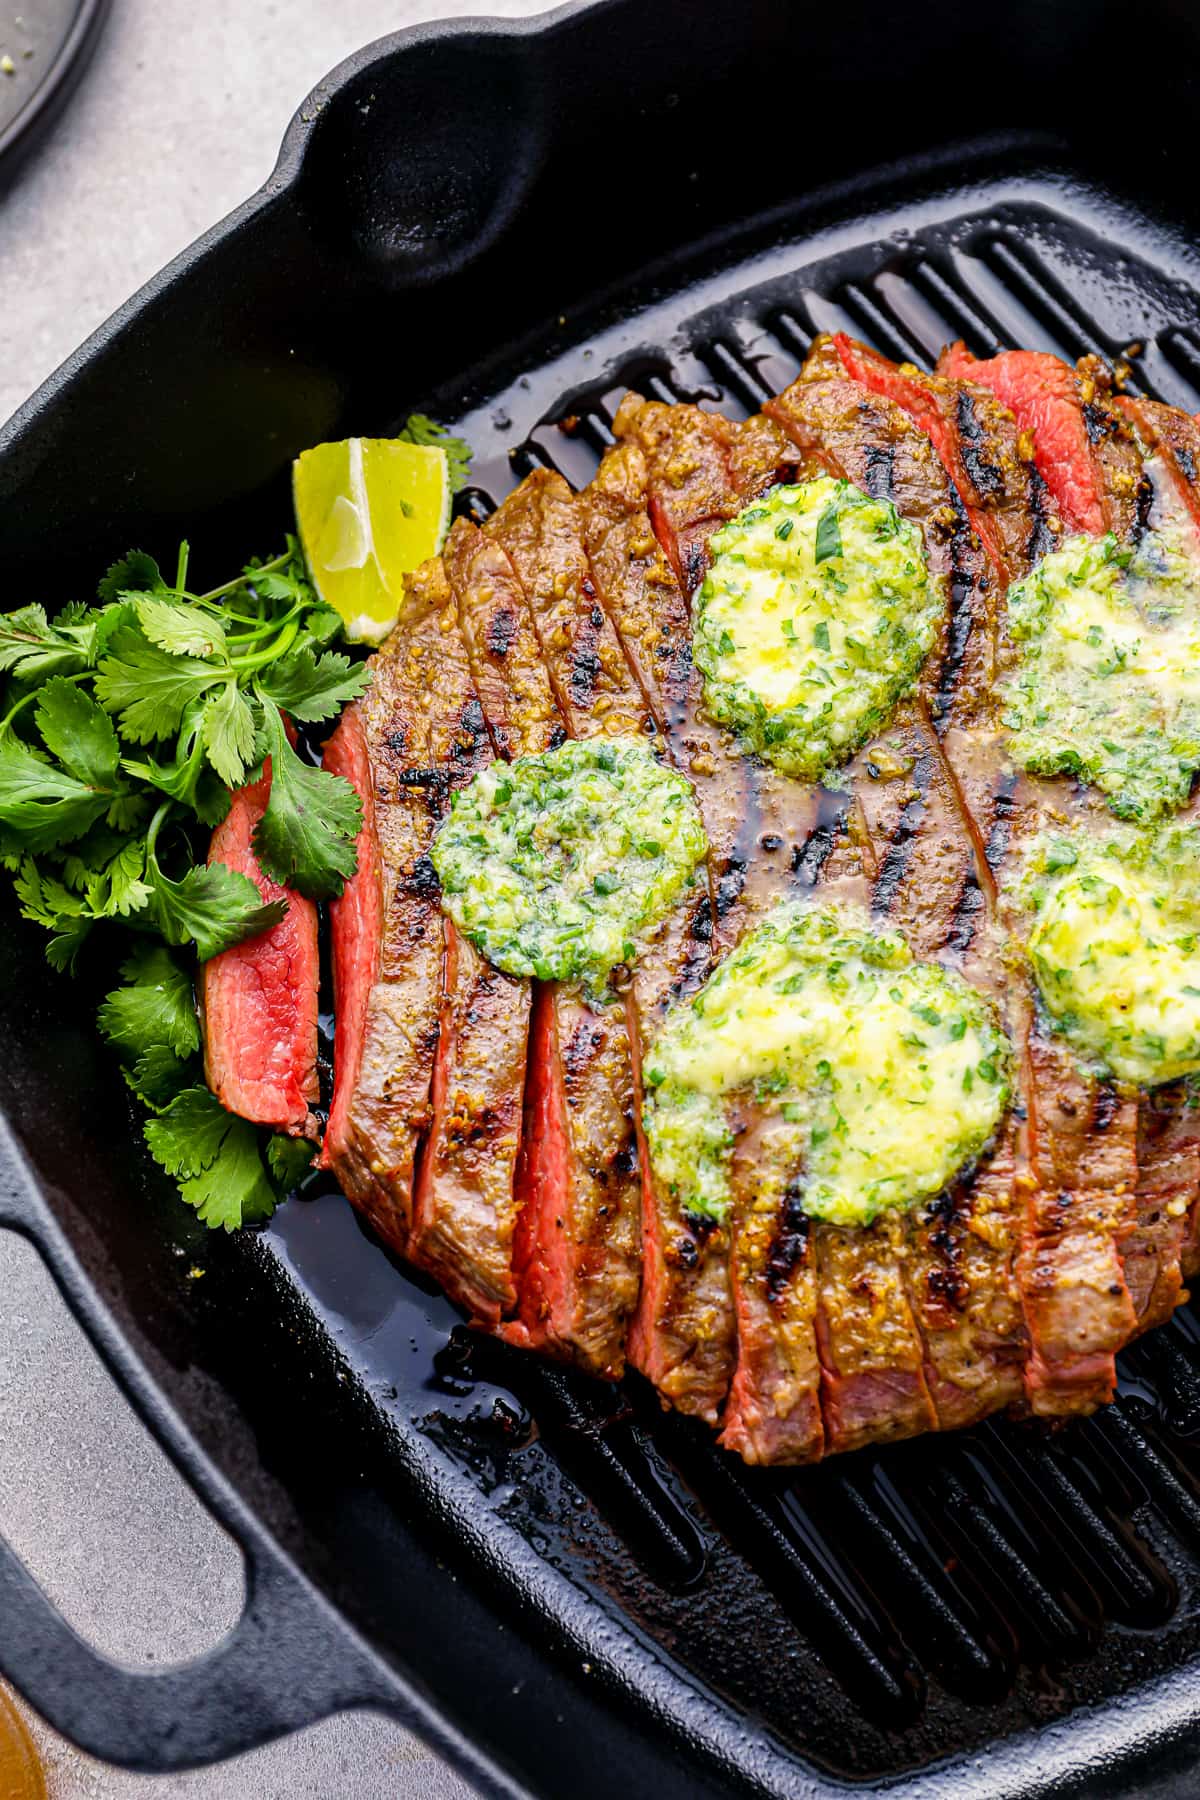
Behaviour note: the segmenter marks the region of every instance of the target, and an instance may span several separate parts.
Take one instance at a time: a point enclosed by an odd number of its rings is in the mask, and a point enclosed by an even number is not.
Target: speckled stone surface
[[[445,14],[537,12],[539,0],[205,0],[117,0],[91,70],[53,135],[0,198],[0,418],[10,413],[107,314],[195,236],[250,193],[268,174],[290,115],[316,81],[346,54],[388,31]],[[0,1233],[0,1527],[74,1624],[96,1645],[131,1662],[163,1662],[198,1653],[219,1638],[238,1613],[242,1589],[241,1560],[129,1413],[66,1313],[34,1253],[13,1235]],[[31,1716],[55,1800],[467,1800],[468,1788],[394,1722],[367,1714],[348,1714],[215,1769],[165,1778],[126,1775],[84,1758]],[[0,0],[0,47],[21,1]]]

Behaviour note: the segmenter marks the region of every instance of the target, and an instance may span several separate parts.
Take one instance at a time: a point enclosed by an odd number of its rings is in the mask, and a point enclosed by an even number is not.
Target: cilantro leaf
[[[303,763],[290,746],[279,708],[258,689],[263,705],[265,743],[273,764],[269,802],[254,833],[253,845],[262,867],[281,885],[293,887],[310,898],[335,897],[342,892],[344,880],[353,874],[357,865],[355,839],[361,824],[361,804],[349,781]]]
[[[274,1181],[280,1192],[285,1194],[295,1187],[312,1164],[315,1152],[315,1146],[307,1139],[276,1134],[269,1138],[266,1148],[267,1162]]]
[[[263,671],[258,680],[259,688],[283,711],[301,722],[318,722],[334,717],[343,706],[359,697],[371,679],[365,664],[354,664],[345,655],[329,652],[317,657],[306,643],[295,649]]]
[[[120,754],[117,736],[108,715],[80,686],[60,677],[53,677],[42,687],[35,708],[37,727],[47,748],[77,780],[97,789],[112,790],[118,773]]]
[[[141,945],[123,965],[120,972],[125,985],[107,994],[98,1016],[101,1031],[120,1053],[133,1063],[150,1049],[166,1049],[181,1060],[200,1050],[200,1032],[190,978],[165,948],[157,945]]]
[[[97,596],[103,602],[116,601],[124,595],[166,591],[166,584],[156,561],[144,552],[132,550],[123,558],[112,564],[97,586]]]
[[[254,881],[220,863],[191,866],[177,882],[163,874],[151,847],[146,863],[151,886],[148,909],[167,944],[181,945],[194,940],[199,961],[205,961],[240,942],[275,926],[286,914],[287,904],[281,900],[264,904]]]
[[[219,692],[209,697],[200,718],[202,741],[208,761],[227,786],[236,787],[244,784],[249,769],[256,761],[257,728],[254,712],[249,701],[235,681],[230,680]]]
[[[146,782],[191,809],[204,825],[215,826],[226,816],[230,802],[228,788],[213,772],[208,763],[203,728],[205,711],[209,701],[203,695],[185,710],[181,723],[175,758],[168,763],[156,758],[124,759],[123,767],[127,773]]]
[[[185,1087],[196,1083],[196,1065],[193,1059],[180,1059],[165,1044],[155,1044],[148,1047],[132,1064],[123,1067],[123,1073],[130,1088],[150,1109],[160,1110],[168,1106]]]
[[[91,928],[92,921],[86,901],[39,867],[32,857],[26,857],[13,877],[21,915],[52,933],[46,956],[54,968],[64,971],[73,971],[80,950]]]
[[[79,645],[48,622],[43,607],[37,604],[29,604],[13,612],[0,616],[0,671],[7,671],[28,680],[39,679],[51,673],[74,673],[86,667],[86,657]]]
[[[441,448],[446,452],[451,491],[457,493],[465,486],[469,478],[472,452],[465,440],[451,436],[446,428],[425,415],[412,414],[397,436],[402,440],[419,445],[433,445]]]
[[[81,837],[109,808],[112,792],[95,789],[32,750],[10,730],[0,736],[0,824],[19,836],[24,849],[35,853]]]
[[[148,1121],[144,1128],[147,1143],[159,1164],[179,1181],[181,1195],[207,1225],[230,1230],[269,1218],[277,1205],[276,1193],[264,1170],[255,1127],[225,1111],[207,1088],[193,1087],[182,1091],[157,1118]]]
[[[151,889],[143,878],[145,862],[145,844],[141,838],[133,838],[126,841],[101,869],[93,872],[86,884],[87,897],[93,916],[127,916],[142,909],[150,899]]]
[[[114,634],[110,653],[101,662],[95,685],[96,696],[105,710],[118,716],[122,736],[140,745],[177,734],[188,705],[217,683],[229,679],[223,670],[192,657],[176,656],[148,642],[139,630],[126,627]]]
[[[144,636],[153,644],[174,656],[192,656],[207,658],[223,653],[225,648],[225,630],[215,614],[188,602],[151,597],[136,600],[135,611]]]

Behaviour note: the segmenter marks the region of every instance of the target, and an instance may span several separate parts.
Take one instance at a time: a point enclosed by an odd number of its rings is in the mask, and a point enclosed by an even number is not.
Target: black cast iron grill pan
[[[51,1720],[97,1754],[141,1768],[173,1769],[213,1759],[357,1702],[395,1711],[493,1794],[827,1796],[851,1786],[910,1799],[1193,1794],[1200,1743],[1200,1329],[1189,1308],[1125,1354],[1116,1405],[1054,1437],[997,1423],[791,1474],[744,1470],[632,1379],[620,1391],[592,1385],[465,1333],[446,1302],[392,1262],[336,1193],[316,1189],[289,1204],[266,1233],[216,1241],[171,1202],[139,1154],[118,1079],[91,1033],[90,994],[46,976],[40,942],[15,928],[3,940],[0,1221],[31,1237],[130,1398],[247,1554],[249,1606],[234,1634],[200,1663],[143,1675],[114,1667],[73,1638],[12,1552],[0,1547],[0,1666]],[[463,429],[477,451],[467,508],[481,517],[537,462],[588,481],[625,385],[747,414],[792,378],[815,331],[841,328],[928,365],[944,341],[1132,356],[1131,390],[1200,408],[1200,306],[1190,137],[1200,56],[1200,17],[1170,0],[1147,0],[1132,28],[1124,7],[1015,0],[1000,23],[948,4],[819,12],[790,4],[617,0],[522,24],[469,22],[403,34],[353,58],[305,103],[266,188],[120,312],[0,434],[0,597],[64,600],[134,541],[165,555],[183,530],[215,570],[286,528],[289,459],[320,438],[387,432],[417,405]]]

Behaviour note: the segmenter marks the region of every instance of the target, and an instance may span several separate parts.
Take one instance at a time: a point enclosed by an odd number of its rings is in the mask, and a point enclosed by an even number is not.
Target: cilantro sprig
[[[327,646],[340,630],[340,619],[315,596],[294,539],[285,552],[268,563],[252,563],[226,585],[200,596],[187,589],[188,547],[182,545],[174,582],[167,582],[153,558],[135,551],[107,571],[93,607],[70,606],[51,621],[36,603],[0,618],[0,669],[7,677],[0,719],[0,854],[16,876],[22,912],[51,932],[48,956],[55,967],[71,969],[94,923],[115,917],[158,933],[171,945],[193,944],[202,960],[270,927],[282,916],[280,902],[265,907],[253,882],[221,866],[196,862],[190,829],[217,825],[229,807],[229,790],[251,779],[272,755],[272,792],[254,844],[261,866],[280,883],[315,898],[336,896],[353,870],[359,805],[348,782],[306,764],[288,741],[283,713],[308,724],[330,720],[364,689],[366,671]]]
[[[275,925],[287,911],[285,901],[265,903],[253,880],[205,857],[208,833],[228,812],[231,789],[255,779],[270,756],[272,788],[253,842],[260,866],[279,883],[314,898],[335,897],[354,870],[360,806],[351,784],[307,763],[293,746],[285,720],[317,725],[330,720],[367,685],[367,670],[329,646],[341,631],[341,618],[316,597],[294,538],[279,557],[249,564],[232,581],[203,594],[187,587],[188,545],[181,545],[173,581],[143,552],[133,552],[107,570],[93,606],[70,605],[53,618],[36,602],[0,617],[0,858],[13,875],[20,911],[48,932],[47,957],[56,969],[71,971],[96,924],[115,921],[144,935],[100,1011],[100,1028],[116,1050],[129,1085],[153,1114],[145,1129],[150,1149],[206,1223],[228,1227],[268,1217],[285,1182],[311,1157],[311,1147],[271,1139],[264,1163],[258,1128],[227,1113],[203,1084],[199,1028],[190,977],[171,950],[190,946],[201,962]]]
[[[233,1230],[245,1224],[264,1222],[311,1163],[314,1147],[305,1140],[271,1135],[263,1151],[262,1135],[254,1125],[226,1111],[204,1084],[199,1027],[189,975],[167,948],[149,943],[140,946],[120,969],[124,985],[108,994],[100,1010],[98,1024],[119,1058],[128,1085],[153,1115],[144,1126],[145,1138],[154,1157],[177,1182],[181,1196],[208,1226]]]

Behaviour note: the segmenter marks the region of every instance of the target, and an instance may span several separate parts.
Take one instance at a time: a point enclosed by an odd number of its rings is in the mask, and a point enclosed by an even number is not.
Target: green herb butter
[[[897,699],[912,689],[935,636],[945,600],[926,567],[921,532],[886,501],[874,500],[846,481],[823,477],[808,483],[777,486],[720,530],[712,540],[713,563],[696,599],[693,655],[704,676],[706,704],[715,718],[737,732],[747,746],[796,776],[812,780],[847,760],[887,718]]]
[[[1042,838],[1032,852],[1030,900],[1034,917],[1028,947],[1038,989],[1057,1027],[1085,1057],[1131,1083],[1152,1086],[1200,1071],[1200,829],[1176,823],[1149,834],[1126,829],[1100,839],[1080,833]]]
[[[1071,773],[1102,789],[1117,816],[1148,823],[1184,803],[1200,760],[1200,573],[1180,531],[1148,533],[1134,552],[1113,537],[1069,539],[1008,593],[1008,625],[1021,654],[1018,666],[1003,688],[1014,758],[1025,768],[1043,774]]]
[[[673,1009],[646,1057],[644,1126],[653,1168],[689,1210],[720,1219],[728,1212],[732,1114],[739,1094],[748,1094],[795,1130],[771,1140],[785,1145],[805,1212],[842,1225],[865,1225],[886,1209],[909,1207],[935,1195],[987,1144],[1008,1100],[1009,1046],[986,1000],[957,976],[936,965],[916,962],[902,935],[876,932],[858,909],[786,902],[752,930],[694,999]]]
[[[618,737],[562,744],[557,750],[487,767],[455,795],[431,851],[448,915],[489,961],[510,974],[546,979],[580,979],[597,991],[615,966],[636,960],[639,935],[658,923],[690,884],[708,846],[690,783],[666,767],[637,739]]]

